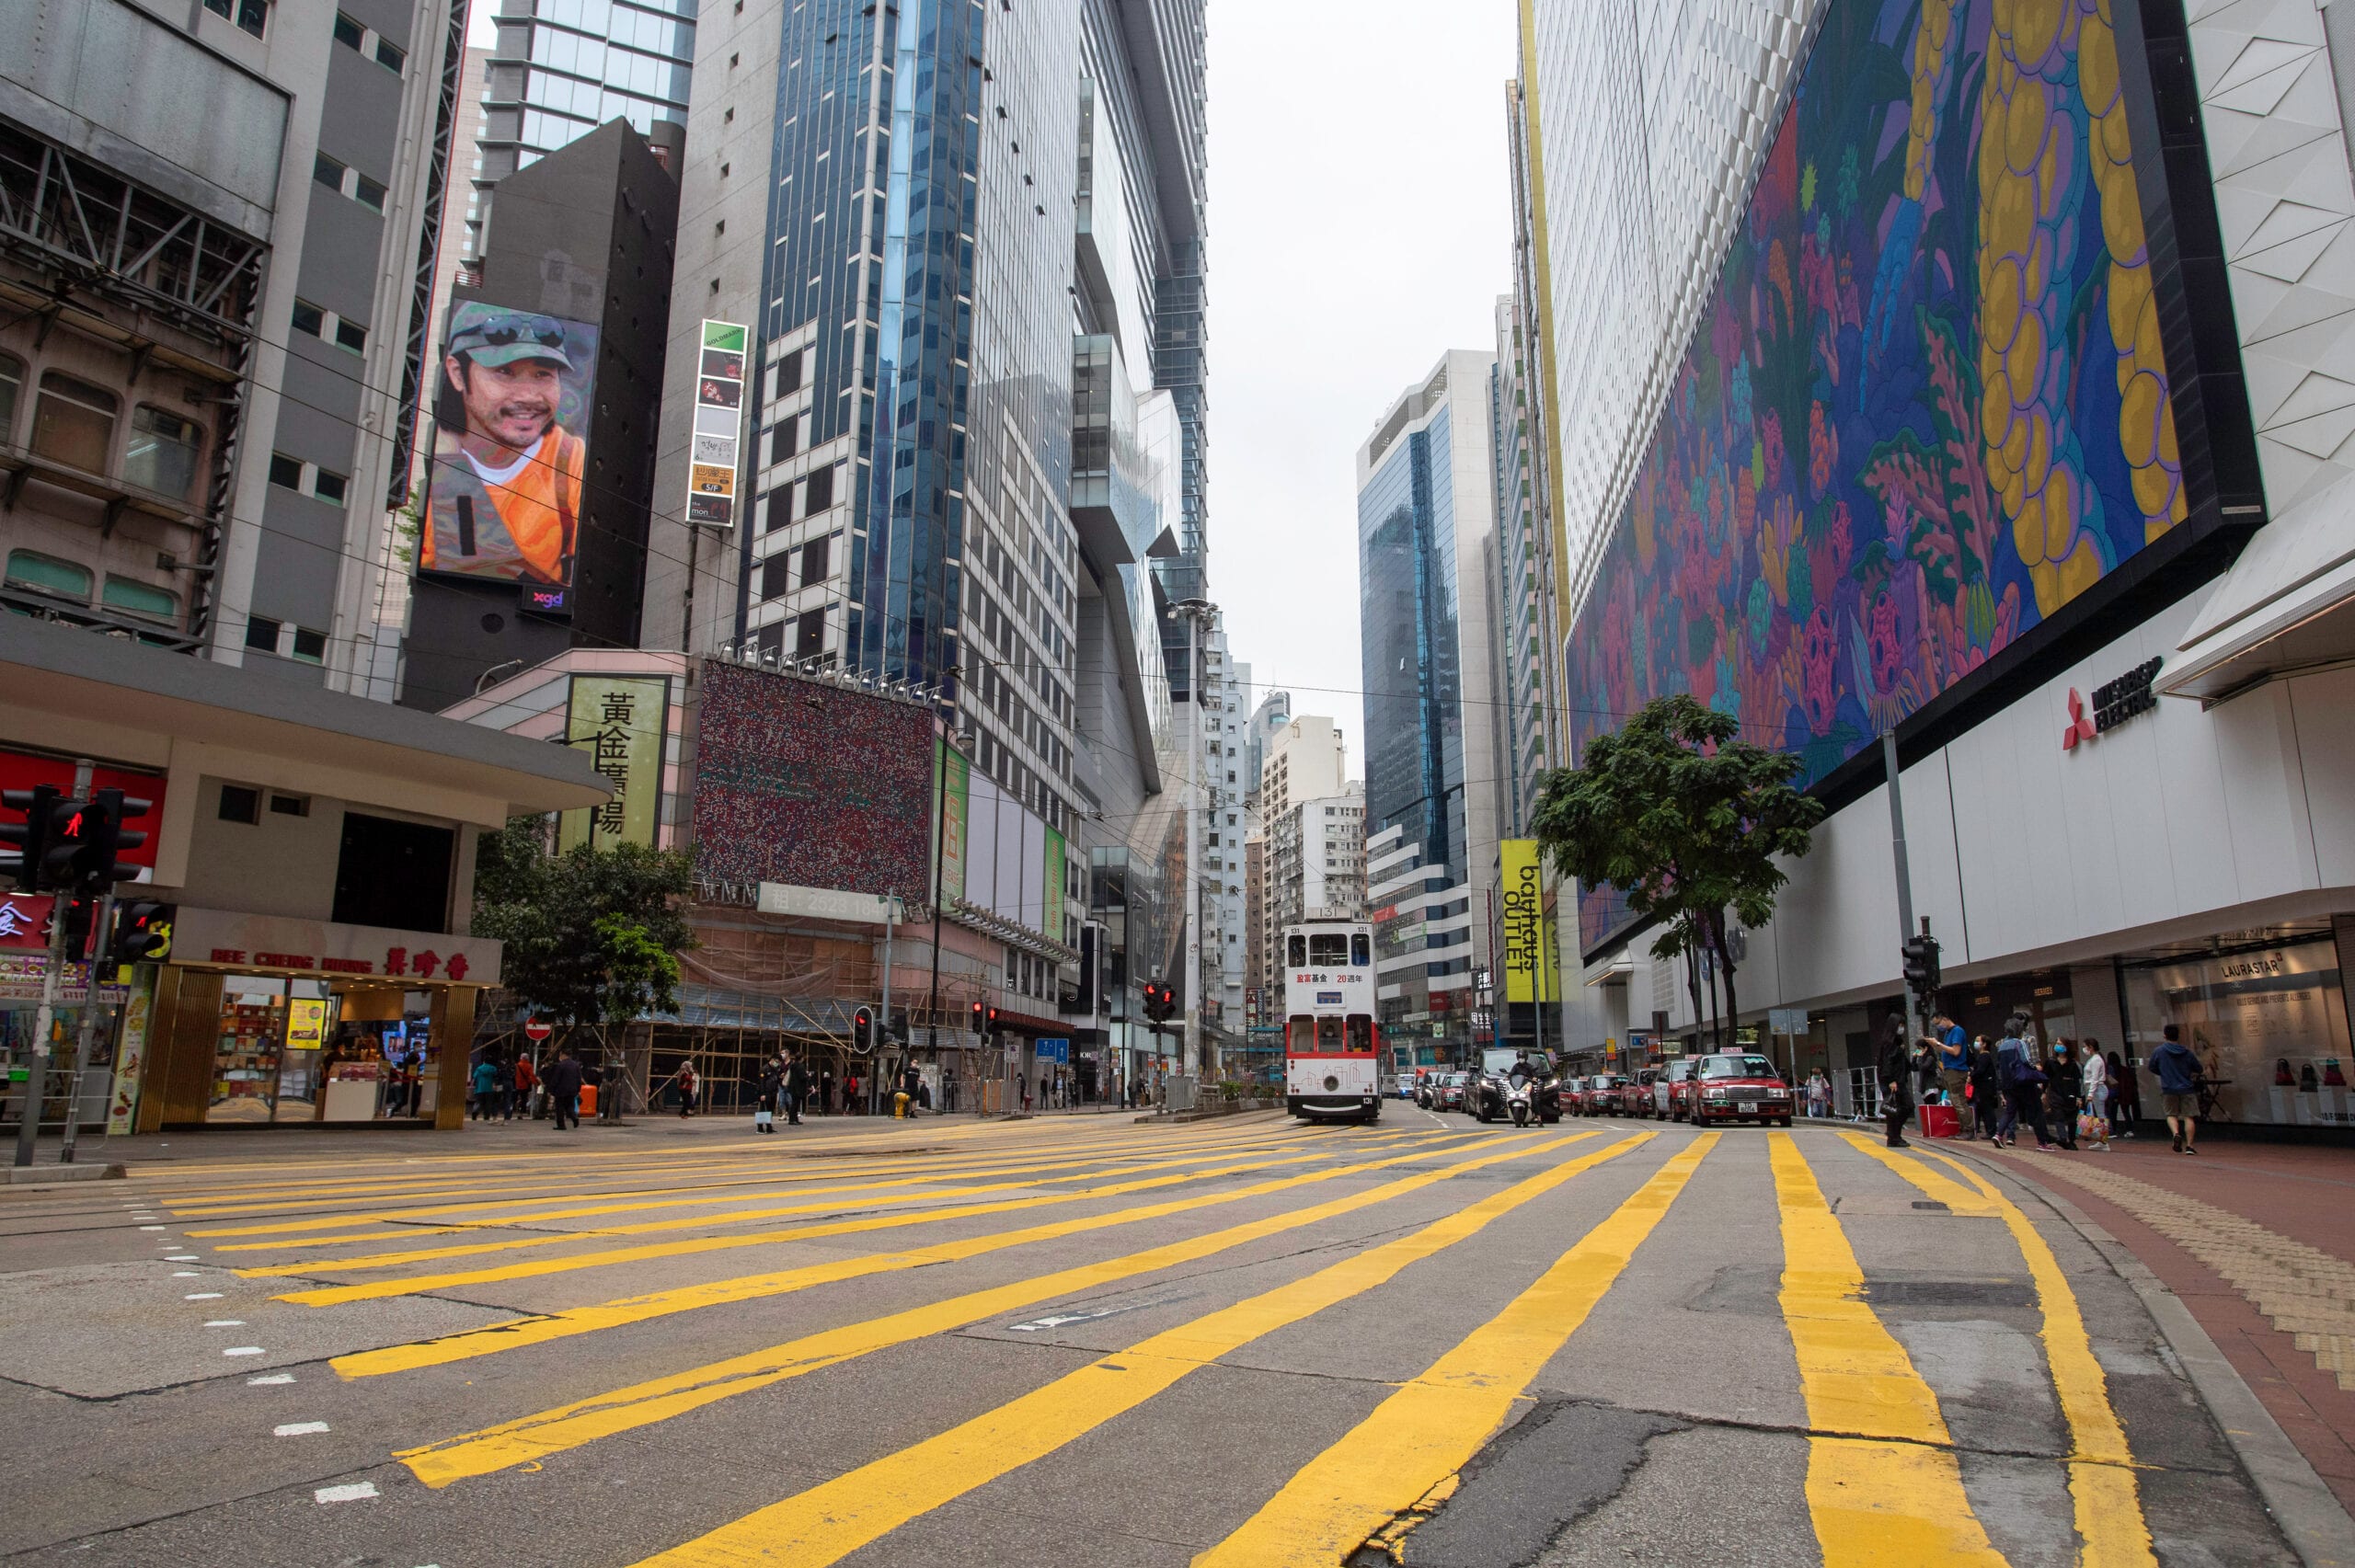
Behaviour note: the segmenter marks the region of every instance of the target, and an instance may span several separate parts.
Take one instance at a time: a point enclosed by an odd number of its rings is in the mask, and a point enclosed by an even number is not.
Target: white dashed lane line
[[[205,1300],[213,1300],[223,1299],[224,1292],[198,1292],[184,1295],[184,1300],[193,1301]]]
[[[273,1436],[279,1437],[289,1437],[326,1433],[330,1430],[328,1423],[321,1421],[309,1421],[278,1425],[273,1431]]]
[[[292,1373],[276,1373],[258,1377],[247,1379],[247,1386],[252,1387],[270,1386],[292,1384],[296,1380]]]
[[[315,1500],[321,1505],[332,1504],[373,1498],[379,1495],[373,1482],[364,1482],[319,1488],[315,1491]]]
[[[263,1347],[258,1346],[238,1346],[225,1348],[221,1352],[224,1356],[235,1357],[259,1356],[265,1354]]]
[[[209,1329],[232,1328],[247,1325],[244,1320],[216,1320],[206,1322],[202,1326]]]

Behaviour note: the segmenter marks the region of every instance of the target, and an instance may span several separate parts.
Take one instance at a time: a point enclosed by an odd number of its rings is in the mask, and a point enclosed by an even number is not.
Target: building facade
[[[1498,780],[1499,830],[1506,837],[1527,836],[1540,780],[1565,760],[1558,688],[1558,640],[1553,588],[1556,562],[1543,457],[1542,399],[1535,385],[1534,341],[1514,295],[1497,302],[1497,357],[1490,391],[1497,526],[1484,583],[1494,634],[1488,645],[1495,712],[1489,773]]]
[[[1348,777],[1345,734],[1330,717],[1303,714],[1276,724],[1269,715],[1258,787],[1262,811],[1269,818],[1288,812],[1296,801],[1339,795]]]
[[[1485,761],[1494,754],[1497,704],[1491,691],[1486,562],[1496,534],[1489,354],[1456,349],[1390,406],[1357,455],[1361,658],[1364,688],[1367,898],[1376,926],[1377,995],[1385,1031],[1393,1040],[1428,1042],[1446,1060],[1462,1060],[1470,1048],[1475,972],[1488,967],[1486,910],[1495,886],[1499,779]]]
[[[377,637],[379,601],[396,566],[388,512],[406,498],[464,25],[446,0],[367,0],[341,10],[211,0],[196,5],[35,0],[0,23],[0,174],[10,197],[0,228],[0,294],[12,303],[0,339],[0,436],[13,501],[1,523],[9,607],[336,688],[362,687],[394,655]]]

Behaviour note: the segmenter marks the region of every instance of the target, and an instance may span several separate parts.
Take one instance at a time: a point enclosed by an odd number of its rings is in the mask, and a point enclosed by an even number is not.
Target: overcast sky
[[[1212,592],[1224,608],[1235,654],[1251,664],[1258,687],[1290,689],[1296,712],[1331,715],[1347,731],[1352,771],[1361,772],[1353,461],[1377,417],[1447,349],[1493,347],[1492,301],[1510,285],[1510,228],[1502,85],[1514,71],[1513,7],[1504,0],[1435,7],[1414,0],[1209,0],[1210,522]],[[486,48],[494,42],[488,0],[476,0],[469,37]]]
[[[1261,689],[1290,689],[1295,713],[1330,714],[1347,729],[1351,771],[1362,774],[1353,456],[1380,415],[1449,348],[1492,348],[1494,297],[1511,287],[1510,214],[1503,84],[1514,72],[1513,8],[1502,0],[1439,6],[1406,0],[1209,0],[1210,526],[1212,592],[1226,612],[1231,645]]]

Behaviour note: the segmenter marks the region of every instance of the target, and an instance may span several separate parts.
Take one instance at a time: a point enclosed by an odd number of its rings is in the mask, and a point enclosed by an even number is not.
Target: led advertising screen
[[[579,545],[582,488],[588,467],[586,431],[593,401],[598,331],[596,325],[464,300],[450,309],[435,406],[435,431],[419,558],[419,571],[522,585],[528,608],[554,614],[568,611]]]
[[[732,526],[740,455],[749,326],[706,318],[702,323],[691,451],[688,514],[692,523]]]
[[[1741,720],[1746,738],[1798,753],[1810,784],[1985,666],[2187,520],[2188,507],[2143,213],[2165,192],[2138,189],[2121,49],[2106,8],[2052,0],[1987,6],[1908,0],[1833,0],[1685,355],[1568,647],[1568,702],[1580,740],[1614,727],[1653,697],[1682,692]],[[1581,936],[1591,951],[1614,921],[1608,892],[1582,898]]]
[[[818,681],[707,660],[700,676],[694,814],[698,870],[716,880],[761,882],[922,899],[930,886],[935,771],[933,720],[925,708]]]

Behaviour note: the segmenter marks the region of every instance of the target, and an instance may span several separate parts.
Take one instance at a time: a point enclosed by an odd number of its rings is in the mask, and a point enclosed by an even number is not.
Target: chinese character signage
[[[1545,909],[1538,845],[1533,839],[1508,839],[1500,843],[1506,1000],[1510,1002],[1554,1002],[1560,994],[1559,960],[1552,914]]]
[[[732,527],[739,470],[749,328],[744,326],[706,319],[703,321],[691,445],[689,517],[691,522]]]
[[[49,926],[54,898],[48,894],[9,893],[0,897],[0,950],[46,952],[50,938]]]
[[[179,908],[173,932],[172,962],[237,969],[402,979],[414,987],[429,983],[499,984],[504,944],[493,939],[342,924],[289,917],[247,914],[185,907]]]
[[[938,824],[938,853],[937,881],[944,902],[952,903],[966,897],[966,856],[971,765],[963,754],[948,746],[945,738],[936,738],[935,748],[936,796],[942,807],[942,818]],[[947,768],[946,781],[939,779],[938,769]]]
[[[568,850],[584,841],[603,850],[625,841],[652,847],[660,820],[669,688],[668,677],[580,674],[571,676],[566,734],[571,745],[590,755],[615,792],[603,805],[567,811],[560,818],[559,850]]]

